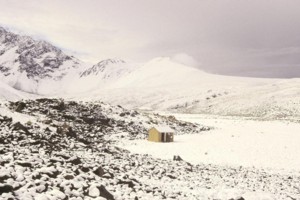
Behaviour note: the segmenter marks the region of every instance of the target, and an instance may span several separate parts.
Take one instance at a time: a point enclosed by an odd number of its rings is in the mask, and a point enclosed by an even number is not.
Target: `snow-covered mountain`
[[[76,94],[88,91],[96,91],[108,87],[111,83],[118,82],[120,78],[121,78],[131,73],[135,68],[135,66],[124,61],[120,59],[107,59],[101,61],[95,65],[94,65],[79,73],[79,76],[75,76],[71,83],[65,83],[65,88],[64,93],[76,93]]]
[[[51,88],[47,87],[50,85],[55,86],[57,82],[63,79],[72,70],[77,68],[81,65],[81,61],[71,56],[67,55],[58,48],[45,41],[39,41],[27,36],[19,35],[6,30],[0,27],[0,78],[6,83],[16,89],[32,93],[49,93],[47,91],[56,89],[55,87]]]
[[[32,93],[71,99],[90,100],[99,100],[122,105],[128,108],[154,110],[170,112],[179,112],[242,116],[274,118],[289,118],[300,117],[300,79],[271,79],[236,77],[217,75],[204,72],[199,69],[179,64],[170,58],[164,57],[156,58],[144,64],[128,63],[120,59],[109,59],[101,61],[94,65],[90,65],[64,53],[58,48],[44,41],[38,41],[26,36],[21,36],[0,28],[0,77],[3,82],[16,89]]]

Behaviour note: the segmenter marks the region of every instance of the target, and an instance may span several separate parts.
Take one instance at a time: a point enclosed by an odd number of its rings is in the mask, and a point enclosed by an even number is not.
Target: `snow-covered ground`
[[[185,160],[194,164],[202,163],[235,166],[240,166],[262,168],[268,168],[287,171],[300,171],[300,150],[299,146],[300,136],[300,124],[286,121],[262,121],[228,117],[223,117],[187,114],[176,114],[176,118],[182,120],[199,123],[215,127],[216,128],[208,132],[203,132],[203,134],[188,134],[175,136],[175,143],[156,143],[145,140],[125,141],[121,146],[135,153],[139,153],[150,154],[157,158],[172,159],[174,155],[179,155]]]
[[[173,117],[127,110],[119,106],[112,106],[100,102],[96,103],[69,102],[56,99],[38,99],[12,103],[2,103],[0,107],[0,179],[0,199],[102,199],[139,199],[144,200],[153,199],[184,199],[188,200],[197,199],[210,200],[214,199],[225,200],[233,199],[238,200],[275,200],[300,199],[299,187],[300,179],[300,173],[280,173],[276,170],[260,169],[247,166],[251,162],[243,157],[251,152],[249,146],[260,146],[253,140],[248,141],[250,127],[257,140],[261,138],[261,145],[267,144],[266,139],[272,138],[268,128],[273,122],[257,122],[231,118],[209,117],[193,115],[176,115],[177,118],[193,121],[200,121],[205,124],[217,126],[215,130],[209,130],[204,126],[175,120]],[[177,135],[175,143],[165,144],[152,143],[138,139],[145,136],[147,127],[155,125],[168,124],[183,136]],[[278,122],[274,122],[274,127],[279,133],[281,128],[287,132],[299,130],[297,124]],[[296,134],[290,134],[284,143],[293,143],[290,150],[296,149],[297,141],[293,138]],[[229,148],[243,158],[237,166],[231,162],[235,161]],[[195,163],[195,165],[185,161],[169,159],[161,159],[156,157],[171,158],[178,154],[185,160]],[[124,148],[133,148],[132,152],[115,146],[124,141]],[[259,137],[258,130],[266,131],[267,138]],[[199,137],[189,134],[198,130]],[[233,134],[239,142],[231,142]],[[138,146],[131,147],[136,141],[140,141]],[[240,133],[240,129],[247,129],[245,134]],[[269,158],[261,153],[258,157]],[[229,155],[233,157],[228,160],[224,159]],[[206,156],[212,160],[203,161]],[[269,148],[265,153],[273,153]],[[67,129],[61,127],[65,126],[61,122],[66,123]],[[146,152],[155,156],[142,154]],[[258,123],[264,124],[259,128]],[[278,140],[277,135],[273,141]]]

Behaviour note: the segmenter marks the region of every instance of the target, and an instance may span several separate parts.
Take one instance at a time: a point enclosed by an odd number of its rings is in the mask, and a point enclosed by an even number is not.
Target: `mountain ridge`
[[[24,36],[13,33],[2,28],[0,28],[0,70],[3,81],[12,87],[24,91],[34,93],[39,93],[39,86],[43,80],[48,80],[59,81],[67,74],[69,70],[76,69],[80,66],[80,61],[74,57],[66,54],[60,49],[45,41],[41,40],[36,40],[28,36]],[[24,81],[28,85],[22,84]]]
[[[167,57],[159,57],[143,64],[128,63],[120,59],[109,59],[103,60],[94,65],[88,65],[81,61],[64,53],[58,48],[46,42],[38,42],[26,36],[19,36],[1,29],[0,35],[0,77],[4,83],[18,90],[49,96],[77,100],[96,101],[100,100],[134,109],[158,110],[168,112],[200,113],[205,114],[228,115],[276,119],[299,117],[300,110],[299,85],[300,79],[271,79],[236,77],[210,74],[195,68],[178,63]],[[14,98],[16,90],[4,90],[11,91]]]

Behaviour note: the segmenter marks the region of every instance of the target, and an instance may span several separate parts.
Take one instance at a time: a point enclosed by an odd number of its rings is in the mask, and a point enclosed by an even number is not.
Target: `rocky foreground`
[[[145,139],[148,128],[156,124],[162,125],[167,124],[179,134],[196,133],[202,133],[209,134],[209,128],[201,125],[178,121],[173,117],[167,117],[151,114],[142,114],[135,111],[126,110],[119,106],[112,106],[102,103],[88,103],[76,102],[53,99],[38,99],[2,104],[0,116],[0,199],[106,199],[110,200],[117,199],[230,199],[300,199],[300,176],[280,174],[252,168],[237,167],[239,168],[211,165],[193,165],[176,156],[174,160],[166,160],[156,159],[148,155],[133,154],[115,146],[121,139]]]

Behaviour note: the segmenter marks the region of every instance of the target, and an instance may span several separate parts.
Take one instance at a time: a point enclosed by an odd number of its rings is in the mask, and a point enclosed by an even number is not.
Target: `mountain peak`
[[[39,81],[44,79],[53,80],[58,80],[63,78],[67,74],[67,70],[73,68],[77,68],[79,63],[75,58],[67,55],[58,48],[46,41],[40,40],[36,40],[29,36],[25,36],[14,33],[0,26],[0,78],[2,78],[4,82],[15,88],[29,92],[36,92],[35,88],[32,90],[21,84],[19,85],[20,77],[24,78],[31,85],[36,88]]]
[[[112,58],[114,59],[106,59],[101,61],[96,64],[97,65],[102,65],[115,64],[126,63],[124,60],[116,58]]]
[[[115,66],[117,67],[122,66],[127,63],[124,60],[120,59],[106,59],[99,62],[90,68],[85,71],[81,74],[81,77],[83,77],[91,75],[97,75],[102,72],[107,68],[110,68],[111,66]]]
[[[166,56],[160,56],[162,57],[157,57],[150,60],[149,63],[164,62],[171,61],[171,58]]]

